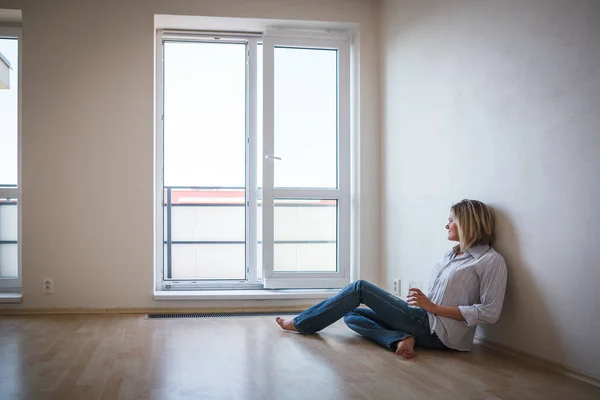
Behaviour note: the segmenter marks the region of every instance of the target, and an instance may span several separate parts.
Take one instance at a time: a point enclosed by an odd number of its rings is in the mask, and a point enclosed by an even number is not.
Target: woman
[[[276,319],[281,328],[306,334],[312,334],[328,326],[343,317],[346,324],[354,331],[408,359],[413,357],[415,345],[428,348],[468,351],[472,348],[476,325],[496,323],[500,315],[506,290],[507,272],[505,261],[490,245],[493,239],[495,220],[492,210],[482,202],[474,200],[464,200],[452,206],[447,224],[448,240],[460,242],[444,255],[443,259],[434,266],[427,295],[417,288],[410,288],[407,302],[366,281],[360,280],[347,286],[336,295],[306,310],[292,320]],[[369,308],[357,308],[363,303]]]

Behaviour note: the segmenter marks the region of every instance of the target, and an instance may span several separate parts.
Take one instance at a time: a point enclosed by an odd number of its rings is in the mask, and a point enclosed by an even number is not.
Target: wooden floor
[[[483,348],[467,353],[419,350],[414,360],[404,360],[357,335],[340,322],[312,337],[281,331],[271,317],[236,318],[149,320],[143,315],[91,315],[87,316],[0,316],[0,399],[62,399],[66,400],[119,399],[377,399],[566,399],[571,400],[600,399],[600,389],[520,362]]]

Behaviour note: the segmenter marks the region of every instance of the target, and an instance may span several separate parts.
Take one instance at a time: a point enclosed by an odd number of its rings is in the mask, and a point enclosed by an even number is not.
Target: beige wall
[[[366,0],[290,1],[178,0],[83,1],[79,0],[33,1],[0,0],[0,8],[21,8],[23,12],[23,145],[22,149],[23,265],[23,303],[1,306],[16,308],[63,307],[127,307],[264,305],[268,302],[157,302],[153,300],[153,202],[154,14],[167,14],[334,21],[359,23],[360,57],[360,138],[361,235],[360,260],[362,277],[377,282],[379,271],[379,187],[376,179],[379,169],[379,104],[377,22],[379,18],[377,4]],[[41,280],[48,277],[55,279],[55,295],[41,295]]]
[[[479,199],[497,207],[499,218],[497,249],[505,256],[509,269],[509,285],[504,311],[499,323],[478,333],[492,340],[600,377],[599,263],[596,237],[600,223],[600,55],[600,1],[541,1],[440,1],[385,1],[383,7],[382,79],[383,113],[382,146],[383,165],[382,196],[384,278],[389,289],[393,278],[428,280],[431,267],[451,245],[445,239],[445,220],[450,204],[465,197]]]

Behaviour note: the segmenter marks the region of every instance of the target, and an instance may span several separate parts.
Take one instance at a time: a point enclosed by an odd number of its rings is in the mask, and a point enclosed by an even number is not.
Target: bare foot
[[[277,316],[276,321],[282,329],[292,331],[298,332],[294,324],[293,320],[285,320]]]
[[[398,342],[396,352],[395,350],[396,355],[402,355],[404,358],[409,359],[413,358],[414,354],[414,351],[415,341],[414,337],[410,337],[406,339]]]

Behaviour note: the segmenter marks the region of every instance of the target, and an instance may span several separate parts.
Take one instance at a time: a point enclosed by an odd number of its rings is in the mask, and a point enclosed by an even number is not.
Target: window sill
[[[0,292],[0,303],[21,303],[22,299],[22,294],[20,293],[4,293]]]
[[[272,290],[216,290],[182,291],[154,291],[154,300],[239,300],[298,299],[326,299],[338,293],[339,289],[286,289]]]

